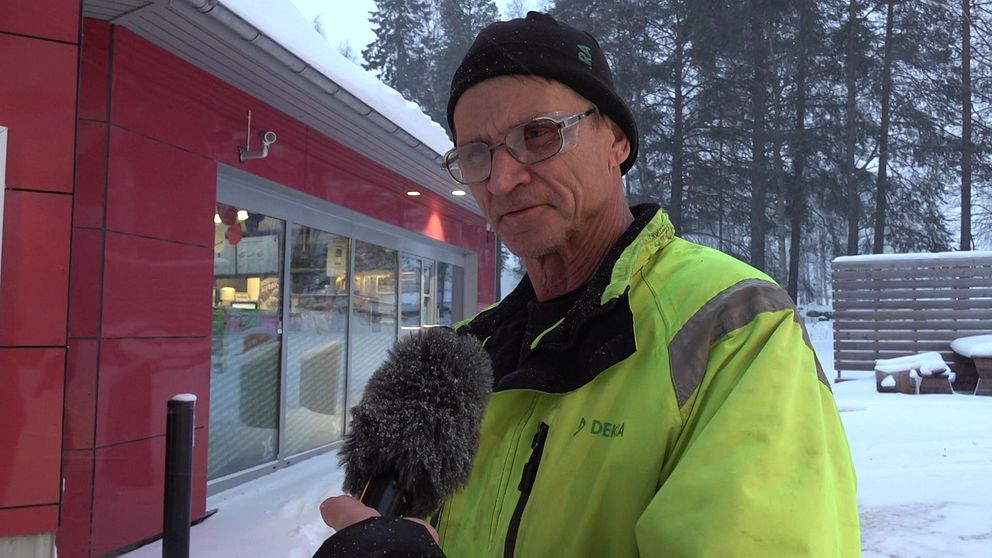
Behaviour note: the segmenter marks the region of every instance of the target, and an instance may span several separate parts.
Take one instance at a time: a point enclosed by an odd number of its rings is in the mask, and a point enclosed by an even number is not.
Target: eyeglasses
[[[539,117],[508,130],[502,142],[491,145],[481,142],[468,143],[449,150],[445,155],[441,166],[445,168],[456,182],[467,185],[484,181],[491,176],[492,168],[492,151],[505,145],[509,154],[518,162],[529,165],[545,161],[574,146],[576,142],[576,134],[566,132],[573,126],[597,111],[596,106],[585,111],[562,117],[556,114]]]

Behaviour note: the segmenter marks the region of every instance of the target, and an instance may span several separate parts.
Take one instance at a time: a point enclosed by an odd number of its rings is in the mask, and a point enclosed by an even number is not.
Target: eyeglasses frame
[[[542,120],[548,120],[554,123],[560,142],[557,151],[539,160],[528,162],[520,161],[509,149],[508,152],[514,159],[522,164],[531,165],[546,161],[556,156],[564,151],[566,146],[565,129],[572,127],[599,110],[595,105],[588,109],[559,119],[554,114],[539,116],[509,129],[500,142],[490,145],[480,142],[471,142],[462,146],[454,147],[444,154],[444,161],[440,164],[458,184],[469,185],[481,182],[489,178],[492,172],[492,152],[505,145],[507,136],[515,130]],[[487,176],[477,181],[471,182],[465,182],[457,178],[449,166],[458,159],[450,160],[453,155],[457,155],[458,149],[475,144],[483,144],[490,153],[490,170]]]

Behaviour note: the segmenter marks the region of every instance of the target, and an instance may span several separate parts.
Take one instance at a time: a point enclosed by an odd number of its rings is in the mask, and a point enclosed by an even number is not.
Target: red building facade
[[[362,216],[360,227],[400,231],[395,251],[410,251],[421,245],[467,255],[465,313],[495,298],[495,240],[478,211],[415,179],[429,163],[404,173],[397,162],[385,163],[312,125],[304,115],[290,115],[117,23],[84,15],[99,12],[99,2],[0,0],[0,126],[7,128],[0,308],[0,442],[9,451],[0,460],[0,537],[55,536],[60,557],[103,556],[157,536],[161,531],[166,401],[177,392],[197,394],[193,516],[205,514],[212,415],[209,408],[218,311],[215,244],[217,240],[218,183],[222,175],[257,177],[256,189],[273,183],[276,197],[290,191],[294,198]],[[258,129],[278,130],[278,141],[264,160],[239,162],[238,147],[244,145],[246,107]]]

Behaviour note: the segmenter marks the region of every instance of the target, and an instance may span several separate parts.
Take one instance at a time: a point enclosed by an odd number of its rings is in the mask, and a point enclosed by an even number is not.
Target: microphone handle
[[[397,479],[393,475],[381,474],[370,478],[363,490],[360,500],[365,505],[376,509],[383,517],[394,517],[403,515],[405,511],[405,499],[398,486]]]

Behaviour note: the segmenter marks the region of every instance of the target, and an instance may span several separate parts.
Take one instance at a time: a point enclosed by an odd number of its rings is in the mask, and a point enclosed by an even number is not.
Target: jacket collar
[[[626,293],[635,275],[651,258],[674,238],[674,229],[667,215],[657,204],[643,204],[630,207],[635,219],[622,235],[617,239],[573,306],[559,326],[538,338],[542,347],[561,350],[567,349],[574,338],[575,331],[592,318],[610,309],[617,299]],[[498,303],[484,310],[459,331],[471,334],[482,340],[489,338],[497,326],[526,308],[527,304],[537,298],[528,275],[524,276],[513,291]]]

